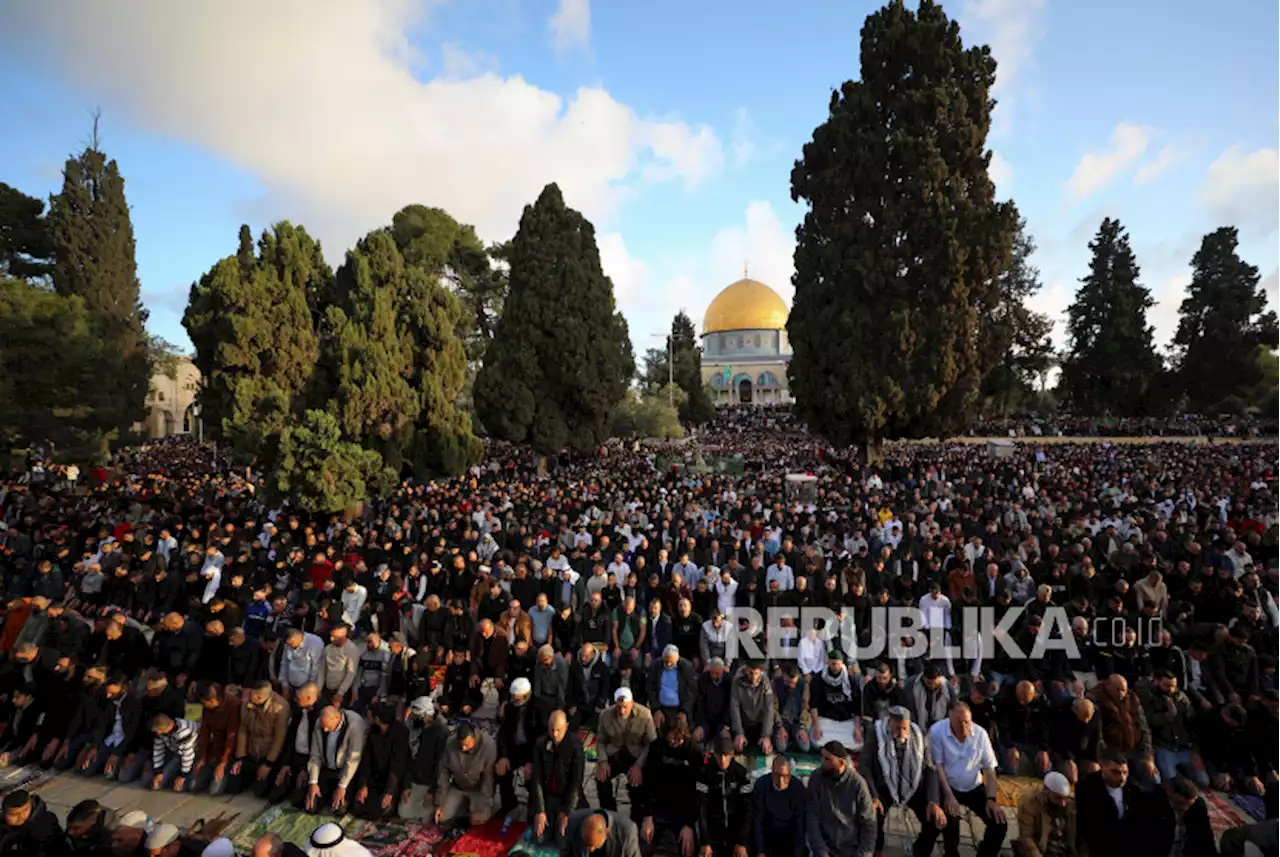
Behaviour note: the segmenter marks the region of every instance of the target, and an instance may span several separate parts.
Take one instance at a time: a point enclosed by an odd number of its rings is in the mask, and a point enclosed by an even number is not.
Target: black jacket
[[[178,674],[189,674],[195,667],[199,657],[204,635],[203,628],[195,621],[188,619],[182,628],[176,631],[159,630],[154,636],[152,645],[155,665],[171,676]]]
[[[864,731],[864,743],[861,752],[859,770],[866,782],[872,798],[880,800],[887,808],[895,805],[879,758],[880,748],[878,733],[874,723]],[[923,756],[921,763],[921,777],[914,794],[908,799],[908,803],[922,796],[926,803],[940,803],[940,787],[936,771],[931,759],[928,733],[921,732]],[[917,725],[912,723],[913,729],[918,729]]]
[[[642,786],[633,795],[633,818],[653,817],[656,823],[678,829],[684,826],[694,827],[698,819],[698,804],[696,796],[697,773],[703,762],[702,754],[691,740],[686,740],[682,746],[672,748],[665,738],[659,738],[650,745],[643,770]]]
[[[15,855],[15,857],[62,857],[67,851],[65,838],[62,829],[53,813],[46,807],[42,798],[37,795],[31,795],[32,804],[30,816],[22,826],[17,828],[4,828],[0,841],[0,855]]]
[[[1095,772],[1080,779],[1076,792],[1078,829],[1086,842],[1090,857],[1130,857],[1147,851],[1142,846],[1149,832],[1143,829],[1144,821],[1146,797],[1130,779],[1123,788],[1125,811],[1123,819],[1119,817],[1115,803],[1107,791],[1101,772]]]
[[[697,681],[692,664],[688,659],[681,657],[677,663],[677,689],[680,709],[689,718],[691,727],[695,725],[693,719],[697,693]],[[649,667],[646,684],[646,694],[649,701],[649,707],[654,710],[662,708],[660,700],[661,678],[665,666],[661,659],[656,659]]]
[[[433,794],[438,781],[439,766],[449,734],[448,726],[442,721],[433,721],[422,727],[417,739],[418,743],[409,773],[412,784],[426,786]]]
[[[598,652],[591,665],[583,665],[577,658],[570,667],[569,693],[567,703],[571,707],[576,707],[581,715],[591,715],[604,708],[609,704],[608,697],[611,687],[609,669]]]
[[[1185,840],[1181,853],[1183,857],[1214,857],[1217,853],[1214,835],[1210,822],[1207,806],[1203,797],[1199,797],[1186,811],[1183,818],[1185,829]],[[1160,791],[1151,796],[1151,823],[1146,826],[1148,853],[1152,855],[1167,855],[1171,852],[1176,824],[1175,811]]]
[[[409,735],[407,726],[402,721],[394,721],[385,732],[371,723],[366,732],[365,743],[355,779],[361,787],[367,787],[372,792],[397,794],[407,784],[410,759]]]
[[[534,748],[546,725],[539,716],[539,709],[530,700],[521,706],[516,706],[509,700],[502,709],[497,738],[498,754],[500,758],[506,758],[514,768],[531,761]],[[525,743],[519,747],[516,743],[518,727],[522,721],[525,735]]]
[[[1055,710],[1052,716],[1050,732],[1050,750],[1065,760],[1080,761],[1098,761],[1100,745],[1100,719],[1096,712],[1088,723],[1082,723],[1076,715],[1071,705],[1069,704]]]
[[[732,686],[732,678],[726,670],[718,683],[713,681],[709,672],[703,671],[698,677],[693,720],[690,724],[691,728],[701,727],[705,730],[708,741],[723,728],[730,725],[730,693]]]
[[[715,757],[709,757],[697,773],[696,790],[698,810],[698,834],[700,843],[713,845],[728,850],[738,846],[747,847],[751,837],[751,802],[754,780],[740,762],[732,759],[727,769],[721,769]]]
[[[572,812],[582,805],[585,758],[581,742],[574,733],[569,732],[559,744],[552,743],[549,736],[539,740],[534,750],[532,765],[532,774],[529,784],[529,813],[531,817],[546,810],[549,801],[557,807],[557,811],[567,814]]]

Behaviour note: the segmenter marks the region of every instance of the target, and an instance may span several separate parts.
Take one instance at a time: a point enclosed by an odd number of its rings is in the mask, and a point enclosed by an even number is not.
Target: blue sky
[[[825,111],[831,88],[858,75],[858,33],[872,3],[813,0],[807,3],[562,0],[303,0],[209,2],[18,0],[0,6],[1,180],[40,196],[57,189],[62,160],[87,140],[90,108],[102,107],[104,148],[122,164],[137,237],[139,269],[154,331],[185,346],[180,320],[190,282],[234,247],[241,221],[258,231],[281,218],[301,223],[321,238],[335,267],[349,244],[409,202],[441,206],[494,241],[511,236],[523,205],[553,179],[596,224],[602,256],[640,351],[681,307],[699,322],[708,301],[744,268],[789,298],[793,231],[802,211],[789,198],[789,168]],[[961,24],[965,41],[990,44],[1000,66],[992,147],[997,189],[1028,217],[1046,287],[1035,305],[1060,317],[1086,268],[1088,241],[1104,216],[1118,216],[1129,229],[1147,287],[1159,301],[1151,316],[1161,342],[1172,333],[1192,254],[1204,232],[1227,223],[1241,228],[1243,256],[1260,268],[1275,303],[1280,217],[1277,4],[1232,3],[1227,11],[1189,0],[958,0],[944,6]]]

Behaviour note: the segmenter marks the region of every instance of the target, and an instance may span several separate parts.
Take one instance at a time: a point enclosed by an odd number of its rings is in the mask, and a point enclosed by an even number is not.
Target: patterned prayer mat
[[[55,770],[45,770],[35,766],[25,766],[21,767],[11,767],[0,771],[0,796],[21,788],[30,791],[50,780],[59,773]]]
[[[376,857],[401,857],[412,843],[423,841],[429,845],[439,841],[441,837],[439,828],[421,821],[403,821],[395,819],[380,821],[363,821],[354,823],[347,831],[347,835],[364,845]],[[424,853],[431,853],[430,848]]]
[[[323,824],[333,822],[348,830],[354,820],[349,814],[340,818],[329,814],[311,815],[284,805],[275,805],[267,808],[256,817],[239,828],[231,838],[238,853],[252,853],[254,845],[261,836],[269,832],[277,834],[284,840],[306,850],[312,833]]]
[[[443,841],[437,845],[436,853],[440,855],[454,855],[460,857],[471,854],[475,857],[504,857],[521,838],[527,828],[524,822],[512,822],[504,836],[501,832],[505,820],[494,819],[479,827],[470,829],[460,838],[451,842]]]
[[[597,745],[597,737],[594,733],[586,729],[579,729],[576,733],[582,744],[585,758],[588,762],[594,762],[598,760]]]
[[[1220,837],[1224,831],[1247,823],[1251,821],[1247,814],[1217,792],[1206,790],[1201,793],[1206,803],[1212,828],[1215,836]]]
[[[561,853],[554,844],[540,845],[535,844],[532,839],[533,833],[532,828],[529,828],[515,845],[510,849],[509,853],[514,855],[518,852],[529,857],[558,857]]]

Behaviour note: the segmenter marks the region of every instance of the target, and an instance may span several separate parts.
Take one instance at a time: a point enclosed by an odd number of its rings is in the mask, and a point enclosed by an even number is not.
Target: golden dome
[[[768,286],[756,280],[744,278],[727,286],[715,297],[706,310],[702,330],[703,334],[734,330],[780,330],[785,328],[789,314],[789,308],[779,295]]]

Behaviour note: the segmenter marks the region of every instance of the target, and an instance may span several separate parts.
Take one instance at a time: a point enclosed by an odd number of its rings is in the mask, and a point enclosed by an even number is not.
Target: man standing
[[[437,803],[434,820],[436,824],[452,823],[459,818],[464,808],[468,811],[470,824],[474,827],[484,824],[491,817],[495,781],[494,777],[497,758],[496,744],[488,734],[479,731],[469,723],[462,723],[446,744],[440,767],[437,791]]]
[[[548,733],[538,744],[534,751],[529,788],[528,812],[531,820],[535,841],[545,844],[554,841],[561,851],[565,850],[567,825],[570,817],[577,809],[581,800],[584,769],[584,758],[581,742],[575,734],[569,734],[567,716],[561,711],[553,711],[548,722]]]
[[[320,675],[324,659],[325,646],[322,640],[315,635],[294,628],[287,631],[279,672],[282,690],[287,698],[292,698],[303,685],[316,682]]]
[[[251,780],[253,794],[264,798],[271,785],[271,774],[281,758],[287,738],[290,715],[288,703],[273,690],[269,682],[261,681],[250,689],[242,705],[239,730],[236,736],[236,759],[231,768],[237,791]]]
[[[330,706],[321,712],[311,737],[309,761],[307,767],[307,788],[302,794],[296,795],[294,803],[312,814],[318,813],[327,807],[339,814],[345,811],[347,803],[347,790],[359,769],[364,749],[367,727],[366,721],[354,712]]]
[[[807,854],[806,835],[807,796],[804,784],[792,774],[790,761],[785,755],[779,754],[774,757],[770,775],[757,778],[753,790],[753,854],[777,857],[803,857]]]
[[[974,724],[968,703],[958,701],[951,704],[947,717],[934,724],[929,731],[930,749],[937,774],[947,822],[943,829],[944,857],[959,857],[959,824],[966,807],[985,821],[985,834],[977,850],[977,857],[996,857],[1003,843],[1007,829],[1005,816],[997,801],[997,758],[986,730]]]
[[[938,834],[946,827],[946,817],[941,808],[937,775],[930,755],[927,737],[918,725],[912,722],[909,709],[902,705],[888,708],[888,717],[875,722],[867,731],[861,754],[860,771],[864,774],[877,813],[876,853],[883,852],[885,842],[885,823],[889,811],[896,807],[911,811],[920,823],[921,832],[914,842],[912,852],[916,857],[927,857],[932,851]]]
[[[360,665],[361,651],[349,638],[349,629],[343,625],[337,625],[330,630],[330,643],[323,647],[323,655],[318,667],[318,672],[312,679],[319,685],[323,699],[333,705],[341,707],[356,680]]]
[[[751,824],[750,815],[753,780],[743,765],[734,759],[735,751],[733,740],[727,735],[719,734],[713,739],[710,757],[697,773],[696,792],[698,807],[698,831],[701,857],[747,857],[747,846],[751,838]]]
[[[357,817],[372,820],[387,819],[395,813],[401,789],[405,787],[410,759],[409,736],[407,726],[396,718],[396,706],[390,703],[381,703],[371,711],[363,752],[357,773],[357,791],[351,812]]]
[[[757,748],[766,756],[771,754],[775,707],[772,689],[764,678],[760,662],[751,659],[743,667],[734,681],[730,698],[730,716],[732,733],[737,751],[742,752],[748,747]]]
[[[1028,791],[1020,800],[1017,813],[1018,837],[1011,843],[1015,857],[1048,857],[1053,854],[1062,857],[1077,857],[1083,844],[1079,837],[1076,807],[1071,795],[1071,785],[1064,774],[1054,771],[1045,776],[1042,789]]]
[[[606,709],[600,716],[597,729],[599,761],[596,766],[597,791],[601,808],[615,812],[617,807],[613,784],[614,777],[626,773],[629,791],[641,785],[644,756],[657,735],[653,718],[648,708],[635,702],[629,688],[620,688],[614,693],[615,704]]]
[[[831,741],[822,748],[821,772],[811,778],[808,788],[807,818],[807,842],[813,857],[868,857],[874,850],[877,829],[875,809],[867,784],[854,768],[847,749],[840,743]]]

